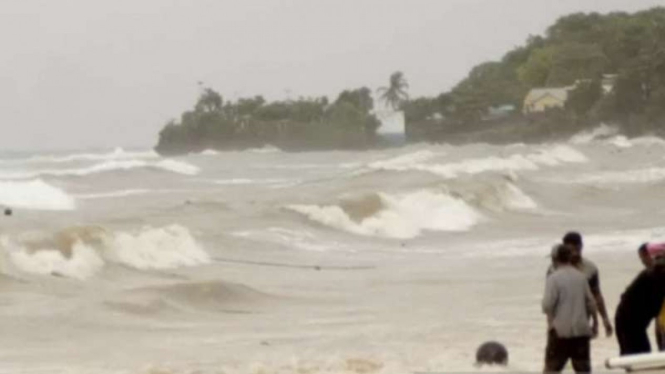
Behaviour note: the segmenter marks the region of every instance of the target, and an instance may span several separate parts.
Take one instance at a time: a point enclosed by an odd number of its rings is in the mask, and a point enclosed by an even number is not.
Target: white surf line
[[[215,257],[211,258],[213,262],[228,263],[233,263],[249,265],[269,266],[278,267],[309,269],[320,270],[364,270],[375,269],[377,267],[372,265],[340,266],[331,265],[333,266],[310,265],[296,264],[282,263],[259,261]]]

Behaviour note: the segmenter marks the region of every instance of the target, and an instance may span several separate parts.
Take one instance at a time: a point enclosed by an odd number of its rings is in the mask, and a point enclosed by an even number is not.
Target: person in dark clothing
[[[647,334],[647,329],[652,320],[658,316],[665,299],[665,256],[655,257],[653,266],[642,271],[633,281],[622,295],[616,311],[615,320],[616,333],[621,355],[627,355],[651,352],[651,347]]]
[[[638,256],[646,269],[653,269],[655,257],[665,253],[665,243],[643,243],[638,249]],[[660,320],[664,318],[665,308],[661,307],[658,319],[655,324],[655,339],[659,351],[665,351],[665,332]]]

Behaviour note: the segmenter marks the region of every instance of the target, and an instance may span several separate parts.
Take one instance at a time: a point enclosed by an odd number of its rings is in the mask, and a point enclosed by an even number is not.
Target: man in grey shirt
[[[594,329],[597,329],[598,320],[596,314],[596,304],[585,275],[572,265],[573,250],[567,245],[558,245],[556,252],[556,270],[547,278],[545,292],[542,302],[543,312],[547,315],[548,325],[548,341],[545,356],[545,373],[561,372],[569,358],[576,373],[587,373],[591,371],[590,350],[590,342]],[[589,324],[590,317],[593,321],[593,327]]]
[[[566,233],[562,240],[563,244],[568,245],[573,251],[572,263],[576,267],[586,276],[597,307],[597,312],[601,315],[607,338],[613,335],[613,328],[605,304],[600,285],[599,271],[595,264],[582,256],[583,244],[582,236],[577,232],[572,231]],[[553,271],[556,266],[551,266],[548,270],[547,275],[549,276]],[[598,334],[597,329],[593,331],[594,338]]]

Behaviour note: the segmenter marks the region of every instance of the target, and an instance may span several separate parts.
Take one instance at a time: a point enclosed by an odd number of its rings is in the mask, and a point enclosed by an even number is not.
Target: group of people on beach
[[[547,272],[546,286],[542,302],[542,308],[547,317],[548,332],[545,354],[545,372],[561,372],[570,359],[575,372],[591,372],[590,347],[590,340],[598,336],[599,314],[606,334],[610,338],[614,332],[605,304],[600,286],[599,271],[595,264],[582,256],[583,244],[582,236],[576,232],[569,232],[564,235],[562,242],[554,246],[551,253],[552,263]],[[647,330],[652,321],[656,319],[656,340],[659,350],[665,350],[665,260],[665,243],[644,243],[638,249],[638,255],[644,268],[630,284],[622,295],[616,310],[614,325],[621,355],[627,355],[652,352]]]

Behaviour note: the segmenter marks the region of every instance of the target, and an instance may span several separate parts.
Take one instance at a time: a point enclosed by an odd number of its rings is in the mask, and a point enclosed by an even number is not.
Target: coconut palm
[[[408,100],[408,95],[406,92],[409,86],[402,72],[401,71],[397,71],[390,76],[389,85],[388,87],[381,87],[378,91],[386,105],[394,109],[398,109],[405,100]]]

